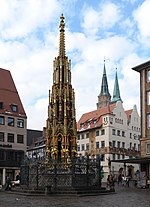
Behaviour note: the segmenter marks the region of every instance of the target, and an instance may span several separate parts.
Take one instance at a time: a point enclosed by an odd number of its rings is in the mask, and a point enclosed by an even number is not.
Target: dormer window
[[[14,104],[11,105],[12,112],[18,112],[18,105]]]
[[[0,109],[3,109],[4,105],[4,103],[2,102],[0,102]]]
[[[10,117],[8,117],[8,126],[12,126],[13,127],[14,126],[14,122],[15,122],[14,118]]]

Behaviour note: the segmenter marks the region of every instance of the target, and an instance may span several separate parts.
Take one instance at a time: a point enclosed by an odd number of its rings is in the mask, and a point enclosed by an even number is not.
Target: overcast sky
[[[100,91],[104,59],[106,60],[106,69],[110,93],[113,95],[115,72],[117,68],[121,96],[125,110],[131,109],[136,104],[140,113],[140,104],[139,85],[140,79],[139,74],[130,68],[149,60],[150,48],[150,0],[107,0],[12,0],[0,0],[0,68],[2,68],[10,70],[24,107],[28,118],[28,129],[35,129],[42,130],[46,124],[48,100],[48,90],[52,88],[53,60],[58,56],[59,36],[59,24],[61,12],[65,17],[66,30],[65,34],[66,42],[66,54],[72,62],[72,85],[75,90],[76,106],[76,119],[78,121],[82,114],[96,109],[96,105]]]

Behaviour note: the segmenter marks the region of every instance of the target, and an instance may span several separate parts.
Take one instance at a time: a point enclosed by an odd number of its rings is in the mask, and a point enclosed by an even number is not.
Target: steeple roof
[[[106,72],[105,63],[105,59],[104,61],[104,65],[103,74],[101,87],[101,91],[99,96],[110,96],[109,90],[108,87],[107,77]]]
[[[120,96],[119,83],[118,82],[117,69],[116,70],[115,81],[114,86],[113,97],[112,102],[116,102],[119,101],[123,102]]]

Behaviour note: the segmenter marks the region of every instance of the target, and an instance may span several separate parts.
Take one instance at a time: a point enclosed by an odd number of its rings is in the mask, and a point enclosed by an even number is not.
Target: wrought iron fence
[[[54,188],[65,187],[84,187],[97,186],[101,187],[101,176],[100,178],[101,170],[100,159],[89,159],[89,157],[85,157],[87,158],[80,159],[76,159],[66,162],[55,160],[50,160],[49,162],[41,161],[34,159],[25,159],[22,164],[21,167],[21,185],[32,189],[43,189],[47,186],[50,186]]]

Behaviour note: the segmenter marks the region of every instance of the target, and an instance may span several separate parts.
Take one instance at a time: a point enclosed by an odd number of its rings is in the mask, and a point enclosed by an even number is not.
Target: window
[[[14,152],[12,151],[7,151],[6,155],[6,159],[12,161],[14,161]]]
[[[116,130],[114,129],[112,129],[112,135],[116,135]]]
[[[112,155],[113,159],[114,161],[115,159],[115,154]]]
[[[82,129],[84,127],[84,123],[81,123],[80,126]]]
[[[107,117],[104,117],[104,122],[107,122]]]
[[[120,154],[118,154],[117,157],[117,159],[120,159]]]
[[[122,148],[125,148],[125,142],[122,142]]]
[[[130,149],[132,149],[132,143],[130,143]]]
[[[120,130],[117,130],[117,136],[120,136]]]
[[[101,141],[101,148],[104,148],[105,146],[105,141]]]
[[[12,104],[11,106],[12,112],[18,112],[18,106],[16,104]]]
[[[150,154],[150,143],[147,143],[147,154]]]
[[[80,135],[79,136],[78,134],[77,139],[80,140]]]
[[[113,141],[112,143],[114,148],[116,145],[116,141]]]
[[[125,137],[125,131],[122,131],[122,137]]]
[[[120,141],[117,142],[117,147],[120,148]]]
[[[96,131],[96,136],[99,136],[99,131]]]
[[[150,114],[147,114],[147,128],[150,128]]]
[[[101,161],[105,161],[105,154],[102,154],[101,157]]]
[[[113,124],[113,118],[111,117],[108,119],[110,120],[110,124]]]
[[[17,119],[17,127],[20,128],[24,128],[24,120],[22,119]]]
[[[150,82],[150,70],[148,70],[147,73],[147,82]]]
[[[147,94],[147,105],[150,105],[150,91],[148,91]]]
[[[24,136],[19,134],[17,136],[17,143],[22,143],[23,145],[24,141]]]
[[[122,155],[122,159],[125,159],[125,155]]]
[[[86,138],[89,138],[89,133],[86,133]]]
[[[77,146],[77,150],[79,153],[80,149],[80,145]]]
[[[4,150],[0,150],[0,160],[4,160]]]
[[[105,134],[105,130],[103,130],[105,129],[101,130],[101,135],[104,135]]]
[[[81,147],[82,151],[84,151],[84,144],[82,144]]]
[[[0,132],[0,141],[3,142],[4,142],[4,133],[2,132]]]
[[[5,124],[5,120],[4,116],[0,116],[0,125],[4,125]]]
[[[86,150],[89,150],[89,143],[87,143],[86,146]]]
[[[10,142],[12,142],[13,144],[14,140],[14,134],[8,133],[8,137],[7,141]]]
[[[3,109],[4,105],[3,107],[3,102],[0,102],[0,109]]]
[[[14,126],[14,118],[10,117],[8,117],[8,126]]]
[[[96,142],[96,148],[99,148],[99,142]]]
[[[134,143],[134,150],[136,150],[136,143]]]
[[[82,139],[84,139],[84,134],[81,135]]]
[[[132,140],[132,133],[130,133],[130,137]]]
[[[138,151],[140,151],[140,144],[138,144]]]

